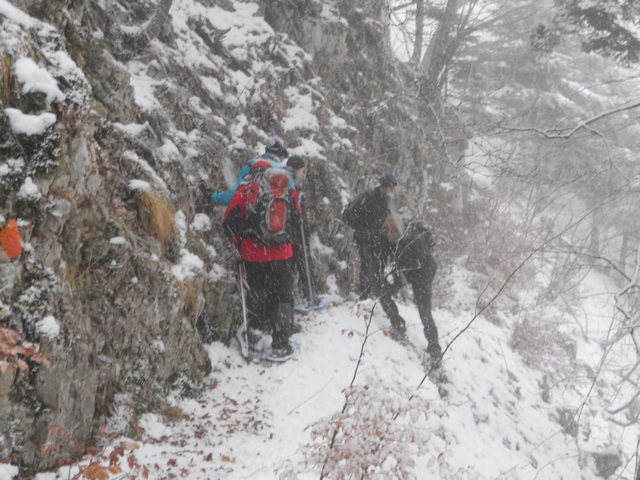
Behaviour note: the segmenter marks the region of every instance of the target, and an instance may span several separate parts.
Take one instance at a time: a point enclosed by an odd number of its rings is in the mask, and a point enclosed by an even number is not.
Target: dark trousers
[[[247,295],[247,306],[248,322],[250,327],[262,330],[272,330],[273,348],[280,348],[288,343],[293,322],[293,271],[291,259],[266,262],[245,262],[245,266],[248,286]]]
[[[391,294],[385,294],[385,291],[390,287],[384,276],[384,271],[388,257],[388,252],[374,244],[370,244],[365,242],[357,242],[360,261],[359,294],[361,300],[371,296],[379,296],[380,305],[390,321],[393,327],[399,330],[404,330],[406,326],[406,322],[400,315],[396,304],[393,299]]]
[[[310,248],[308,227],[305,221],[304,224],[303,229],[300,233],[299,236],[293,244],[293,248],[295,267],[301,287],[303,298],[308,301],[313,302],[315,299],[310,298],[312,293],[309,290],[309,281],[311,284],[311,289],[315,295],[314,273]],[[302,234],[304,231],[304,240],[305,244],[303,245],[302,240]],[[309,278],[307,278],[307,266],[309,270]],[[305,255],[305,246],[306,244],[306,258]]]
[[[383,310],[389,319],[391,324],[393,328],[397,330],[402,331],[406,330],[406,323],[402,316],[399,313],[398,308],[396,304],[390,295],[385,295],[380,298],[380,303]]]
[[[386,257],[376,245],[363,242],[357,242],[357,249],[359,254],[360,260],[359,287],[359,294],[361,299],[377,295],[381,292],[382,278],[386,261]]]
[[[434,261],[428,267],[417,272],[413,272],[405,274],[406,280],[411,284],[416,305],[423,325],[423,331],[428,343],[427,349],[432,358],[440,357],[441,349],[438,338],[438,331],[432,315],[432,286],[436,271],[436,266]]]

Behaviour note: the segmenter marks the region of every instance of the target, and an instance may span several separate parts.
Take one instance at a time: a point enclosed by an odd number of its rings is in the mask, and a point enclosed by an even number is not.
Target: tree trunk
[[[457,14],[459,0],[448,0],[445,10],[440,19],[438,25],[420,65],[419,69],[424,78],[424,82],[428,87],[428,91],[433,93],[440,92],[441,88],[444,83],[444,74],[455,52],[455,41],[452,35],[455,29]]]
[[[424,0],[417,0],[416,3],[416,22],[415,20],[416,30],[414,42],[414,48],[411,63],[416,68],[420,63],[422,57],[422,53],[424,29]]]

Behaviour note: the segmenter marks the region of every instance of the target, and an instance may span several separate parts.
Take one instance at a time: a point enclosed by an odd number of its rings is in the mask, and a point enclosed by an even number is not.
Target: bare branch
[[[536,133],[546,138],[555,139],[568,139],[581,129],[585,129],[591,133],[596,133],[587,127],[589,125],[605,118],[616,114],[625,111],[640,107],[640,101],[632,104],[615,108],[601,113],[586,120],[571,128],[563,128],[542,130],[537,128],[529,127],[521,127],[499,126],[497,127],[508,131],[531,132]]]

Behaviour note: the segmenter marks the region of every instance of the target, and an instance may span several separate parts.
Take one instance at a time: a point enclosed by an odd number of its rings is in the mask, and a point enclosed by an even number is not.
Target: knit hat
[[[304,167],[306,164],[305,160],[301,157],[297,155],[293,155],[287,159],[286,166],[289,168],[294,171],[298,170]]]
[[[391,187],[395,187],[398,185],[398,181],[396,176],[393,173],[389,172],[385,172],[380,178],[380,186],[387,188]]]
[[[280,157],[288,157],[288,152],[284,140],[278,136],[273,136],[268,139],[265,143],[266,151],[274,154]]]

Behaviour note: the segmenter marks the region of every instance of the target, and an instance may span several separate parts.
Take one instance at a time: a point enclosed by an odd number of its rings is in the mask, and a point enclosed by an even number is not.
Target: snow
[[[83,72],[76,64],[70,56],[64,51],[57,50],[53,52],[43,52],[49,61],[56,66],[56,67],[65,77],[76,76],[86,81],[86,78]]]
[[[44,134],[48,128],[56,122],[56,118],[55,114],[46,112],[38,115],[34,115],[26,114],[19,110],[14,108],[6,108],[5,111],[9,119],[12,131],[16,134],[22,134],[30,136]]]
[[[21,26],[25,28],[32,28],[38,25],[39,22],[21,10],[15,7],[5,0],[0,0],[0,14],[7,18],[8,20]]]
[[[309,158],[321,160],[327,160],[323,153],[324,149],[321,145],[314,141],[312,136],[309,137],[304,137],[300,138],[300,146],[296,147],[292,152]]]
[[[200,79],[204,87],[209,93],[213,98],[220,98],[224,97],[221,86],[217,79],[207,76],[199,76]]]
[[[160,188],[164,191],[168,191],[166,184],[164,181],[149,164],[147,161],[139,157],[136,152],[128,150],[123,153],[122,158],[131,162],[135,164],[140,167],[149,178],[156,186]]]
[[[0,164],[0,177],[7,175],[11,173],[15,173],[23,169],[25,165],[24,160],[21,158],[17,159],[7,159],[6,163]]]
[[[282,122],[285,131],[293,131],[301,129],[305,129],[318,130],[319,128],[317,117],[313,114],[314,110],[314,103],[311,95],[300,95],[299,90],[294,87],[289,87],[284,91],[289,100],[291,106]]]
[[[560,376],[544,389],[546,373],[529,368],[521,355],[510,346],[510,330],[475,316],[477,296],[469,287],[470,275],[461,259],[441,281],[448,285],[456,310],[440,306],[433,310],[444,352],[442,370],[449,381],[438,384],[424,374],[422,351],[427,347],[418,313],[411,301],[398,302],[401,315],[406,319],[411,346],[401,345],[386,335],[390,323],[373,299],[360,303],[340,297],[333,276],[327,281],[326,310],[295,316],[303,330],[291,338],[302,346],[299,355],[285,364],[247,364],[241,357],[235,339],[228,345],[216,342],[206,346],[213,368],[198,395],[193,398],[169,397],[165,408],[178,413],[168,415],[156,410],[139,416],[140,438],[115,438],[104,455],[117,445],[126,445],[139,468],[146,467],[151,478],[224,479],[318,479],[321,465],[328,443],[338,421],[344,434],[337,435],[333,453],[345,455],[342,460],[327,463],[337,470],[353,469],[357,458],[374,467],[372,478],[421,478],[496,480],[549,480],[598,479],[589,452],[614,452],[613,445],[635,446],[636,430],[614,427],[600,414],[602,406],[589,400],[580,420],[589,426],[590,436],[571,436],[558,422],[560,410],[568,408],[573,413],[585,396],[578,383]],[[583,315],[610,315],[612,310],[604,295],[590,296],[608,284],[594,273],[587,278],[583,290],[590,298]],[[38,475],[35,480],[55,480],[72,477],[87,460],[77,465]],[[377,441],[375,430],[387,432],[375,455],[366,456],[367,448]],[[194,257],[182,250],[184,270]],[[123,423],[117,408],[111,423]],[[351,393],[351,402],[344,411],[345,393]],[[595,365],[600,357],[596,348],[590,361]],[[400,476],[393,471],[401,468],[407,470]]]
[[[322,243],[319,237],[315,232],[310,237],[310,244],[313,250],[327,256],[331,256],[335,253],[333,248],[327,246]]]
[[[186,216],[184,212],[180,210],[176,214],[174,220],[174,224],[178,234],[178,245],[182,248],[186,247],[187,241],[188,224]]]
[[[165,163],[169,163],[177,161],[181,158],[180,152],[174,143],[169,140],[165,140],[163,145],[158,149],[158,155],[161,161]]]
[[[306,463],[327,443],[336,421],[360,443],[365,435],[373,446],[376,426],[389,433],[384,446],[393,447],[386,458],[371,454],[344,434],[337,438],[336,450],[344,449],[343,467],[351,466],[354,459],[369,454],[367,462],[381,478],[394,478],[391,470],[402,465],[418,478],[479,479],[596,480],[591,452],[611,452],[618,448],[628,462],[625,479],[632,473],[637,427],[624,429],[609,422],[606,399],[590,392],[584,371],[535,370],[512,344],[512,335],[521,316],[538,314],[535,303],[529,311],[500,311],[501,327],[485,315],[476,316],[479,300],[473,285],[474,275],[465,268],[467,257],[459,257],[438,281],[446,286],[447,300],[437,298],[434,315],[445,351],[442,368],[449,381],[440,387],[425,375],[421,357],[426,345],[417,311],[410,300],[399,301],[400,312],[407,321],[412,346],[402,346],[385,335],[390,323],[374,302],[359,304],[339,296],[335,277],[328,277],[327,309],[296,318],[303,330],[292,338],[301,345],[300,356],[282,365],[245,364],[235,342],[205,345],[213,367],[195,398],[168,397],[165,404],[181,413],[173,417],[157,411],[142,414],[137,422],[141,438],[116,438],[106,446],[107,454],[120,444],[126,445],[136,468],[147,467],[151,478],[226,479],[320,478],[321,464]],[[235,12],[186,0],[173,4],[171,14],[180,63],[201,69],[197,74],[208,94],[232,105],[250,105],[261,93],[263,71],[278,68],[261,62],[255,50],[268,42],[295,57],[295,46],[277,44],[283,41],[258,14],[258,3],[232,1]],[[614,311],[607,282],[592,274],[584,285],[585,296],[580,317],[565,319],[566,311],[553,312],[577,341],[576,356],[581,368],[595,370],[602,355],[601,344]],[[324,161],[323,147],[313,139],[320,126],[314,112],[314,95],[291,86],[284,90],[289,101],[281,126],[285,131],[308,130],[292,152]],[[203,18],[215,28],[230,31],[220,40],[233,56],[249,64],[246,71],[226,71],[218,78],[210,75],[219,70],[215,58],[207,57],[191,25],[194,18]],[[235,267],[214,263],[208,271],[201,258],[182,247],[179,260],[170,270],[177,281],[186,281],[205,274],[213,282],[236,283]],[[138,107],[146,113],[164,108],[154,92],[168,85],[149,74],[151,65],[134,60],[126,63]],[[226,120],[214,115],[198,96],[189,96],[189,104],[196,113],[216,119],[230,136],[225,145],[229,152],[250,148],[242,138],[248,130],[258,139],[273,133],[257,130],[243,114]],[[64,97],[51,73],[24,57],[16,63],[16,75],[25,91],[42,91],[50,102]],[[29,115],[11,108],[6,109],[14,134],[41,135],[57,120],[54,114]],[[198,131],[173,133],[189,146],[165,139],[158,155],[162,166],[179,160],[186,151],[197,157]],[[132,149],[121,158],[136,164],[150,180],[130,180],[130,190],[168,189],[160,174]],[[197,214],[191,219],[181,211],[175,214],[180,246],[185,247],[188,230],[207,232],[213,229],[209,216]],[[4,1],[0,0],[0,13],[11,22],[30,28],[43,25]],[[588,435],[573,436],[558,423],[561,410],[573,415],[585,404],[577,420]],[[84,458],[79,464],[35,476],[36,480],[72,479],[89,460]],[[59,70],[81,74],[68,56],[47,54]],[[126,125],[114,122],[112,126],[135,138],[150,128],[148,123]],[[206,174],[230,182],[237,167],[226,157],[219,171]],[[36,324],[41,333],[55,337],[61,328],[51,315]],[[118,432],[117,424],[134,423],[126,408],[115,408],[109,425]],[[28,177],[17,195],[22,198],[40,198],[38,186]],[[0,178],[24,167],[23,158],[0,163]],[[345,24],[333,2],[324,2],[322,16]],[[352,129],[345,120],[329,112],[330,125],[339,130]],[[0,480],[19,475],[16,467],[0,464]],[[332,252],[312,234],[312,251],[328,254]],[[335,148],[354,149],[350,139],[335,136]],[[346,391],[353,391],[359,403],[344,408]],[[153,343],[160,356],[166,347],[159,338]],[[211,245],[202,244],[212,259],[219,255]],[[602,377],[598,390],[614,382],[608,377]],[[534,303],[537,296],[529,291],[520,293]],[[125,244],[123,237],[113,237],[110,244]],[[348,199],[346,190],[341,191],[343,206]],[[610,362],[625,358],[622,350]]]
[[[17,60],[15,66],[15,73],[19,82],[23,84],[22,93],[37,92],[41,92],[46,94],[46,99],[49,106],[53,100],[64,101],[64,95],[58,87],[57,82],[51,74],[46,70],[40,67],[30,58],[23,57]]]
[[[127,241],[125,237],[117,236],[119,237],[112,237],[109,241],[110,244],[115,245],[123,245],[127,244]]]
[[[60,332],[60,327],[57,321],[53,316],[49,315],[44,318],[36,323],[36,327],[38,331],[41,335],[46,336],[50,338],[54,338],[59,336]]]
[[[39,187],[32,181],[31,177],[27,177],[22,185],[18,191],[17,198],[35,201],[39,200],[43,196],[40,192]]]
[[[191,228],[196,231],[210,231],[212,227],[211,225],[211,221],[208,215],[199,213],[194,216],[194,220],[191,224]]]
[[[181,257],[179,263],[172,267],[172,273],[177,280],[182,281],[194,278],[195,276],[203,273],[204,267],[203,261],[196,255],[185,249],[180,250]]]
[[[133,137],[136,137],[140,135],[145,131],[151,127],[148,122],[141,124],[136,124],[134,123],[125,125],[118,122],[114,122],[113,125],[116,129],[125,133]]]
[[[229,270],[222,266],[215,263],[209,273],[209,277],[213,283],[224,279],[232,277],[234,275]]]
[[[136,179],[129,181],[129,189],[135,191],[139,191],[148,192],[152,190],[152,189],[151,185],[147,182],[142,180]]]
[[[128,66],[131,73],[131,84],[134,90],[135,98],[135,103],[144,111],[150,112],[162,109],[162,105],[155,96],[154,91],[154,87],[162,85],[162,82],[154,79],[147,74],[148,65],[135,61],[131,61]]]
[[[19,468],[11,465],[4,464],[0,464],[0,480],[10,480],[18,476],[19,472]],[[3,6],[0,2],[0,8]]]

